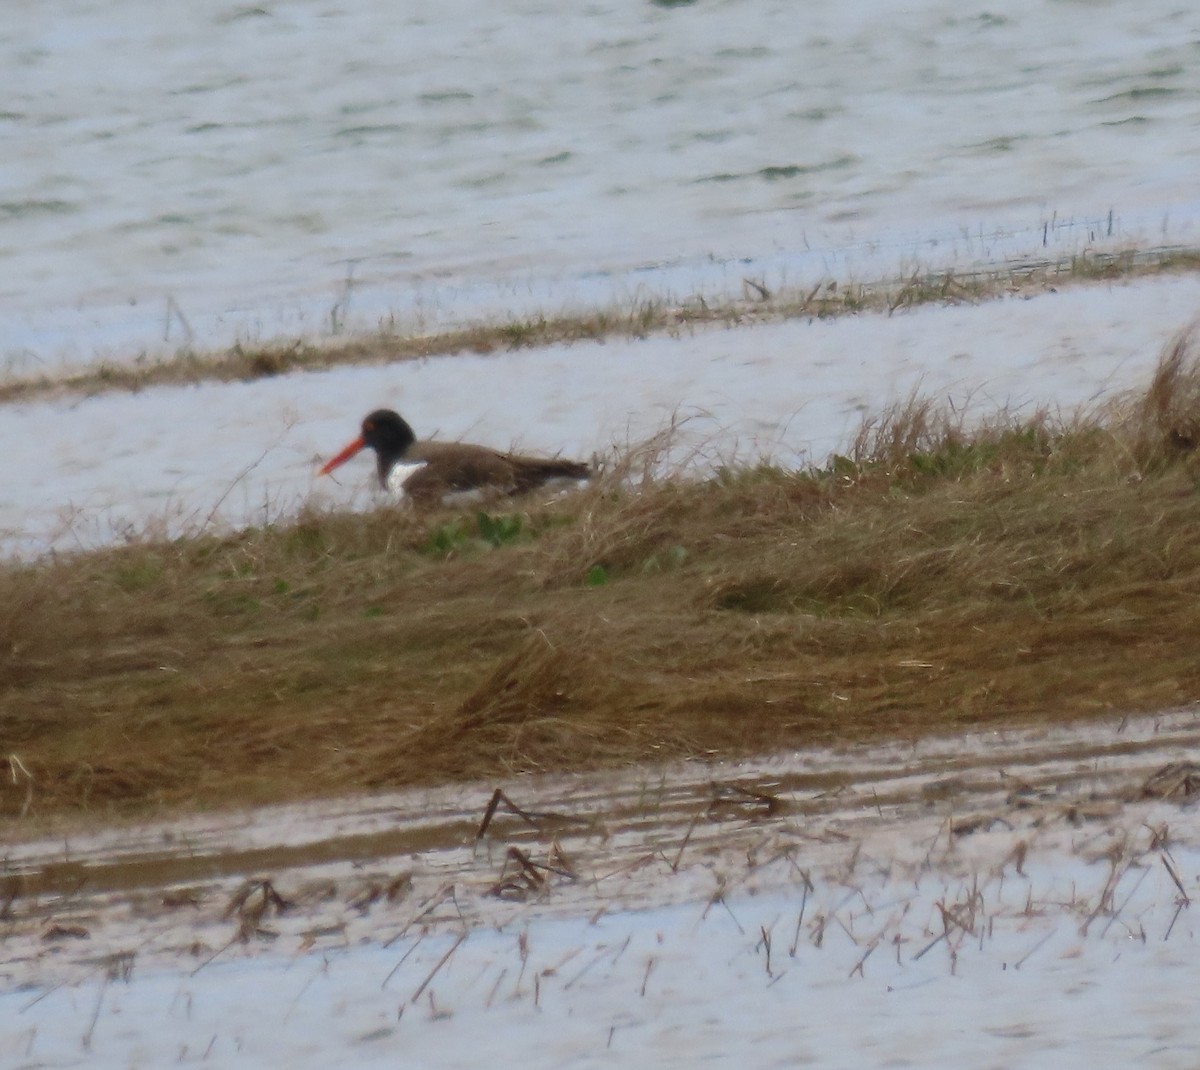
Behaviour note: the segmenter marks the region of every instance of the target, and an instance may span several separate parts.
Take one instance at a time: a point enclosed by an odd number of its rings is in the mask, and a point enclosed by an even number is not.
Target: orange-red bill
[[[350,443],[340,452],[326,463],[319,471],[319,475],[329,474],[333,470],[350,459],[365,447],[365,442],[361,436]]]

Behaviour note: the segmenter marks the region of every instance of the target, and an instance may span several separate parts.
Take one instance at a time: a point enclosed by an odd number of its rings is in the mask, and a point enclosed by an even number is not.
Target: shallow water
[[[490,783],[59,835],[8,847],[0,972],[0,1057],[15,1065],[119,1067],[213,1060],[225,1065],[327,1066],[353,1052],[355,1066],[394,1066],[397,1050],[422,1067],[472,1065],[487,1047],[529,1068],[651,1065],[675,1068],[755,1052],[755,1065],[1040,1066],[1089,1067],[1116,1057],[1142,1065],[1191,1067],[1200,1051],[1200,1031],[1186,997],[1197,935],[1190,908],[1200,870],[1200,848],[1191,819],[1200,773],[1183,759],[1200,744],[1200,719],[1185,711],[1156,717],[789,754],[760,761],[647,768],[600,776],[521,778],[503,785],[525,816],[501,805],[483,830]]]
[[[498,7],[459,0],[424,8],[346,0],[211,4],[169,9],[148,0],[73,0],[50,9],[25,1],[10,5],[0,32],[0,67],[8,79],[0,126],[6,149],[0,177],[0,298],[5,310],[0,362],[17,375],[53,369],[63,361],[225,344],[234,339],[351,329],[396,319],[403,328],[673,292],[740,292],[745,275],[774,284],[893,271],[905,263],[960,263],[1069,252],[1114,242],[1195,242],[1194,134],[1200,111],[1200,10],[1173,0],[1142,3],[1017,0],[992,10],[925,0],[895,12],[871,0],[799,8],[782,0],[710,0],[684,5],[590,3],[570,7],[529,0]]]
[[[1200,744],[1200,717],[1188,711],[1091,725],[1008,730],[877,746],[808,751],[745,762],[650,767],[619,774],[523,778],[501,785],[507,796],[489,813],[493,784],[373,796],[77,832],[9,844],[3,863],[10,962],[0,975],[9,984],[46,983],[85,973],[108,944],[116,951],[136,924],[144,963],[176,962],[191,939],[212,938],[230,927],[226,904],[243,880],[266,878],[305,904],[288,925],[306,933],[329,915],[345,921],[346,902],[373,884],[381,891],[404,875],[403,903],[431,901],[449,884],[459,887],[458,907],[480,922],[508,913],[512,903],[540,902],[539,912],[577,916],[603,910],[643,909],[696,899],[712,862],[792,842],[811,866],[833,864],[856,844],[918,858],[942,837],[969,863],[978,834],[998,831],[1003,841],[1039,843],[1040,828],[1055,836],[1062,827],[1103,828],[1152,804],[1176,805],[1200,788],[1200,772],[1179,762]],[[50,926],[86,925],[92,940],[78,953],[36,939]],[[529,885],[512,847],[535,859],[545,885]],[[182,914],[171,889],[187,889],[189,910]],[[408,909],[391,920],[402,927],[413,923]]]

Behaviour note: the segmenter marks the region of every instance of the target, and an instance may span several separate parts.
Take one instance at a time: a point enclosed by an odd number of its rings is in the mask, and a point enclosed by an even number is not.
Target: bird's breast
[[[423,469],[427,462],[402,460],[395,463],[388,473],[386,483],[388,491],[399,500],[403,500],[408,497],[405,485],[407,481]]]

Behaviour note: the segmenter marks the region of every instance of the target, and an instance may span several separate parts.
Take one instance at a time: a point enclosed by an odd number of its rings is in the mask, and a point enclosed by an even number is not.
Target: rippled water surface
[[[836,5],[798,5],[777,0],[704,0],[682,5],[447,0],[434,6],[349,0],[163,5],[144,0],[72,0],[51,6],[14,0],[0,28],[0,62],[6,89],[0,111],[0,295],[4,365],[21,375],[59,361],[291,333],[342,330],[397,318],[405,327],[666,292],[738,289],[745,274],[776,282],[921,264],[1067,251],[1110,240],[1160,244],[1193,240],[1200,91],[1200,9],[1176,1],[1016,0],[1000,6],[924,0],[902,6],[859,0]]]

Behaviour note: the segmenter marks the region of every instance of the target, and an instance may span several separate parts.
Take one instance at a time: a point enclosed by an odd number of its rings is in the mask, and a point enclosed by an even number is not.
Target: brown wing
[[[553,479],[567,479],[580,480],[590,477],[590,469],[586,464],[559,458],[534,458],[515,455],[505,455],[505,459],[513,466],[515,489],[519,493],[534,489]]]
[[[504,455],[485,447],[462,443],[418,442],[406,452],[406,460],[425,462],[423,467],[403,483],[405,492],[417,502],[436,503],[446,494],[477,489],[493,489],[508,494],[517,486],[513,463]]]
[[[424,461],[424,466],[404,482],[404,492],[418,504],[437,504],[446,494],[479,489],[504,494],[525,493],[554,478],[584,479],[590,475],[589,467],[582,463],[554,458],[538,458],[503,453],[481,446],[464,443],[417,442],[405,453],[405,461]]]

